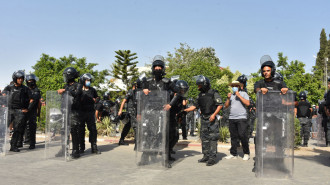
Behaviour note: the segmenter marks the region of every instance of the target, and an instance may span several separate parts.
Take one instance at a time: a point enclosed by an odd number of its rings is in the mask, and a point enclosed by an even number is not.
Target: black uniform
[[[97,139],[97,132],[95,120],[95,103],[94,99],[98,98],[98,96],[96,90],[92,87],[87,88],[89,89],[84,89],[83,88],[81,97],[80,122],[81,120],[80,127],[80,140],[79,149],[82,153],[85,149],[85,122],[87,125],[87,127],[89,131],[89,142],[91,143],[92,147],[96,145]]]
[[[148,78],[142,84],[142,89],[148,89],[151,91],[170,91],[168,92],[174,91],[174,85],[176,85],[169,80],[171,79],[161,77],[160,79]],[[152,153],[143,152],[142,156],[141,161],[148,161],[150,155],[150,158],[153,158],[153,155],[156,155]],[[173,128],[169,128],[170,133],[169,134],[169,138],[174,138],[176,133],[171,133],[171,130],[173,130]],[[168,149],[170,148],[169,145],[170,141],[171,143],[170,139],[169,139],[167,144]],[[168,155],[170,155],[169,151],[167,151],[168,153]],[[169,163],[168,165],[167,163],[168,167],[170,167]],[[174,142],[173,140],[172,142]]]
[[[309,102],[305,101],[301,101],[298,103],[297,110],[297,118],[299,119],[301,127],[301,131],[300,131],[302,139],[303,139],[303,144],[307,146],[310,134],[311,122],[310,115],[311,117],[311,110],[310,112],[311,105]]]
[[[171,105],[170,114],[169,136],[169,151],[173,151],[173,149],[175,145],[178,141],[179,139],[178,122],[181,121],[182,130],[182,134],[183,138],[186,138],[187,137],[185,127],[185,123],[183,123],[183,119],[185,115],[184,113],[179,113],[184,109],[183,102],[186,99],[179,95],[177,95],[176,94],[175,99],[174,101],[172,96],[172,100],[170,104]]]
[[[110,117],[110,111],[111,113],[110,107],[114,106],[116,104],[110,100],[100,100],[95,106],[95,110],[96,108],[97,112],[98,110],[101,116],[101,119],[105,117]]]
[[[210,122],[209,120],[210,116],[214,113],[218,106],[219,106],[223,105],[222,100],[220,95],[216,90],[210,89],[206,92],[203,92],[199,93],[198,98],[194,105],[197,109],[200,108],[201,112],[201,126],[200,135],[202,143],[202,154],[203,152],[205,158],[208,158],[208,160],[214,160],[215,162],[217,150],[217,142],[220,136],[219,129],[219,125],[217,121],[216,123],[216,118],[214,121]]]
[[[65,85],[64,89],[69,95],[73,97],[73,100],[71,108],[71,116],[70,114],[71,122],[71,135],[72,139],[73,151],[72,150],[73,157],[79,157],[79,134],[81,121],[80,123],[81,112],[80,109],[81,103],[82,85],[76,82],[73,82],[70,86],[70,84]]]
[[[330,127],[330,119],[328,115],[327,122],[327,123],[325,127],[326,127],[327,131],[326,135],[327,147],[330,143],[330,131],[329,133]],[[329,111],[330,109],[330,89],[327,93],[326,97],[326,101],[325,106]]]
[[[30,149],[32,149],[35,147],[36,139],[37,119],[40,109],[40,99],[41,97],[40,90],[36,87],[32,89],[30,87],[29,89],[31,92],[32,97],[33,101],[31,104],[29,111],[27,115],[27,127],[26,131],[28,140],[30,145]]]
[[[128,121],[125,125],[122,131],[120,140],[122,140],[123,141],[129,132],[129,131],[131,127],[132,126],[134,130],[134,134],[136,137],[137,131],[136,133],[137,123],[136,117],[137,115],[137,103],[136,94],[136,90],[130,89],[127,93],[124,99],[126,99],[127,106],[127,110],[126,108],[128,114],[126,115],[128,119]],[[136,144],[136,140],[135,138],[135,142]]]
[[[196,127],[195,124],[194,118],[195,119],[194,111],[190,111],[192,112],[188,112],[186,115],[186,119],[187,125],[190,129],[190,136],[194,136],[195,128]],[[192,106],[193,104],[190,102],[188,105],[188,107]]]
[[[257,81],[254,85],[254,90],[256,93],[256,89],[259,88],[267,88],[269,90],[276,90],[280,91],[282,88],[286,88],[286,86],[284,82],[279,80],[275,80],[273,79],[269,82],[264,80],[264,79]]]
[[[31,91],[27,87],[23,85],[19,86],[15,86],[14,84],[8,86],[4,88],[4,93],[9,95],[10,97],[9,102],[10,120],[13,124],[14,133],[13,133],[11,141],[11,149],[9,150],[17,152],[19,151],[17,146],[22,144],[18,143],[21,138],[22,138],[26,124],[26,117],[27,113],[23,113],[21,109],[26,109],[31,110],[32,108],[29,104],[29,102],[32,97]]]
[[[330,141],[330,140],[328,141],[327,133],[328,131],[327,122],[328,124],[328,116],[326,115],[325,108],[326,101],[324,101],[319,104],[319,108],[318,113],[322,115],[322,126],[324,130],[326,138],[326,145],[328,145],[328,144]]]

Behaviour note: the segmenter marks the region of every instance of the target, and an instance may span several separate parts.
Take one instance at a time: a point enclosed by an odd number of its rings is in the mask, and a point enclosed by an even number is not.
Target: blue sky
[[[186,43],[193,48],[213,47],[223,67],[229,66],[233,73],[237,70],[245,74],[249,74],[258,70],[260,57],[265,54],[269,54],[273,59],[277,61],[277,53],[282,52],[292,60],[300,60],[306,64],[305,70],[310,71],[315,62],[313,55],[316,55],[319,49],[319,38],[321,30],[324,27],[328,36],[330,32],[330,1],[326,0],[314,1],[283,0],[271,1],[259,0],[253,1],[233,0],[229,1],[213,0],[166,0],[161,1],[151,0],[128,0],[124,1],[106,0],[63,0],[49,1],[41,0],[9,1],[1,0],[0,5],[0,63],[2,67],[0,75],[0,89],[11,81],[11,75],[15,70],[24,69],[28,72],[32,71],[32,67],[44,52],[57,58],[71,54],[77,57],[86,57],[88,62],[98,63],[97,70],[107,69],[115,59],[115,51],[121,49],[128,49],[138,54],[139,66],[150,63],[153,56],[160,54],[166,56],[168,52],[174,52],[174,48],[179,47],[179,43]]]

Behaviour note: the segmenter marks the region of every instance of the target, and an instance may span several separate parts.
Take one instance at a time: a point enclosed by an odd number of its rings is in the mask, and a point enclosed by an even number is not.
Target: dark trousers
[[[28,114],[27,119],[26,136],[25,140],[29,140],[28,141],[30,145],[30,146],[34,146],[36,143],[36,136],[37,122],[36,124],[37,120],[37,114],[36,112],[32,112]]]
[[[242,144],[244,154],[250,154],[249,147],[248,129],[247,131],[248,126],[247,119],[230,119],[229,122],[229,128],[231,140],[231,147],[230,152],[233,156],[237,156],[237,149],[238,141],[240,140]]]
[[[216,159],[217,149],[217,143],[220,135],[219,132],[219,125],[217,121],[210,122],[209,119],[210,116],[202,116],[201,119],[201,124],[200,135],[202,143],[202,152],[204,155],[204,157],[206,157],[212,160],[214,160]]]
[[[78,133],[82,132],[80,130],[80,112],[76,110],[72,110],[70,117],[71,118],[70,123],[71,121],[71,126],[70,130],[72,141],[72,145],[73,153],[78,150],[79,150],[79,142],[80,134]]]
[[[172,151],[177,142],[178,142],[179,138],[178,126],[177,121],[175,117],[175,115],[171,114],[170,115],[170,124],[168,128],[169,132],[168,137],[169,135],[169,139],[168,143],[169,141],[168,147],[169,151]]]
[[[85,150],[85,124],[87,124],[87,127],[89,131],[89,142],[92,144],[96,144],[97,140],[97,132],[95,120],[95,112],[94,110],[92,111],[83,111],[80,113],[81,120],[80,118],[81,123],[79,125],[79,146],[80,150]]]
[[[24,129],[26,125],[26,114],[21,111],[23,110],[19,109],[12,109],[11,112],[11,120],[9,121],[13,122],[13,130],[14,132],[12,136],[11,143],[11,147],[17,147],[18,143],[19,139],[20,140],[24,133]]]

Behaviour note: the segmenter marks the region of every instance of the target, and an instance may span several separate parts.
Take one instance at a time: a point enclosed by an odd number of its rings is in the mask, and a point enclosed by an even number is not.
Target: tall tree
[[[190,47],[186,44],[181,43],[179,49],[175,49],[174,53],[168,52],[167,63],[168,66],[166,70],[168,78],[174,75],[180,75],[180,79],[187,81],[190,87],[188,97],[197,97],[198,93],[199,93],[197,88],[195,79],[192,77],[199,75],[203,75],[207,77],[211,80],[211,84],[212,88],[218,90],[224,99],[229,91],[228,86],[229,83],[232,79],[233,75],[228,68],[220,68],[220,62],[219,58],[215,54],[215,50],[212,48],[202,48],[196,50]]]
[[[322,86],[326,86],[326,84],[321,82],[326,82],[325,66],[325,61],[327,49],[328,42],[326,34],[324,29],[322,29],[320,36],[320,48],[318,53],[317,54],[316,63],[313,69],[315,77],[319,79],[319,83],[320,89]],[[327,71],[329,71],[329,62],[327,62]]]
[[[85,58],[77,58],[71,55],[62,57],[57,59],[46,54],[42,54],[41,58],[37,62],[32,68],[35,71],[33,72],[39,79],[37,84],[41,91],[42,96],[45,97],[47,91],[52,90],[56,90],[64,87],[63,75],[62,74],[65,68],[70,67],[74,67],[81,75],[84,73],[89,73],[93,75],[95,79],[92,85],[97,88],[99,88],[101,84],[105,82],[105,77],[109,74],[107,70],[98,71],[93,69],[98,63],[87,63]]]
[[[134,62],[132,61],[138,58],[136,53],[131,53],[131,51],[129,50],[117,50],[119,51],[115,51],[117,60],[112,64],[111,69],[112,67],[111,73],[114,78],[122,80],[122,81],[126,86],[127,91],[130,87],[131,89],[131,85],[138,77],[138,71],[135,65],[139,62],[137,61]]]

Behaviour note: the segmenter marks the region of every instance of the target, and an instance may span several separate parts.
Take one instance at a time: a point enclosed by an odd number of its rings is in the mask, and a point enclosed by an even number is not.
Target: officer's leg
[[[210,127],[209,128],[209,132],[210,146],[209,155],[209,159],[207,163],[207,166],[211,166],[215,164],[216,162],[217,146],[218,140],[220,136],[219,129],[219,125],[217,121],[212,121],[214,122],[209,122]]]
[[[182,134],[183,140],[187,140],[187,126],[185,117],[182,117],[181,124]]]
[[[78,158],[80,157],[79,150],[80,134],[79,136],[80,128],[80,124],[79,113],[76,111],[72,111],[71,118],[71,133],[73,149],[72,152],[72,158]]]
[[[14,131],[11,141],[11,146],[10,151],[17,152],[19,152],[18,146],[17,146],[19,141],[22,136],[23,135],[26,122],[24,113],[20,110],[16,109],[15,111],[14,109],[14,119],[13,123]]]
[[[330,147],[330,120],[328,116],[327,121],[326,129],[327,127],[326,132],[327,130],[326,135],[326,139],[327,143],[326,141],[328,147],[329,145]]]
[[[89,120],[87,112],[79,112],[79,116],[78,114],[79,120],[78,133],[79,133],[78,137],[79,139],[79,151],[80,153],[84,153],[85,147],[85,123],[87,123],[88,118]]]
[[[87,126],[90,134],[89,135],[89,141],[91,144],[91,152],[95,154],[101,154],[97,147],[97,132],[95,120],[95,111],[92,111],[88,112]]]
[[[30,143],[29,149],[33,149],[35,148],[36,140],[36,133],[37,125],[36,120],[37,122],[37,116],[34,114],[33,114],[29,116],[28,127],[30,129],[27,129],[29,134],[28,133],[29,139],[29,145]]]
[[[131,126],[131,119],[129,119],[129,121],[125,124],[121,134],[121,137],[119,142],[118,145],[128,145],[128,143],[125,143],[124,140],[125,138],[128,134],[130,130]]]
[[[199,162],[206,163],[209,159],[209,152],[210,148],[209,135],[208,131],[207,122],[202,119],[201,120],[200,135],[202,143],[202,148],[203,158],[197,161]]]

